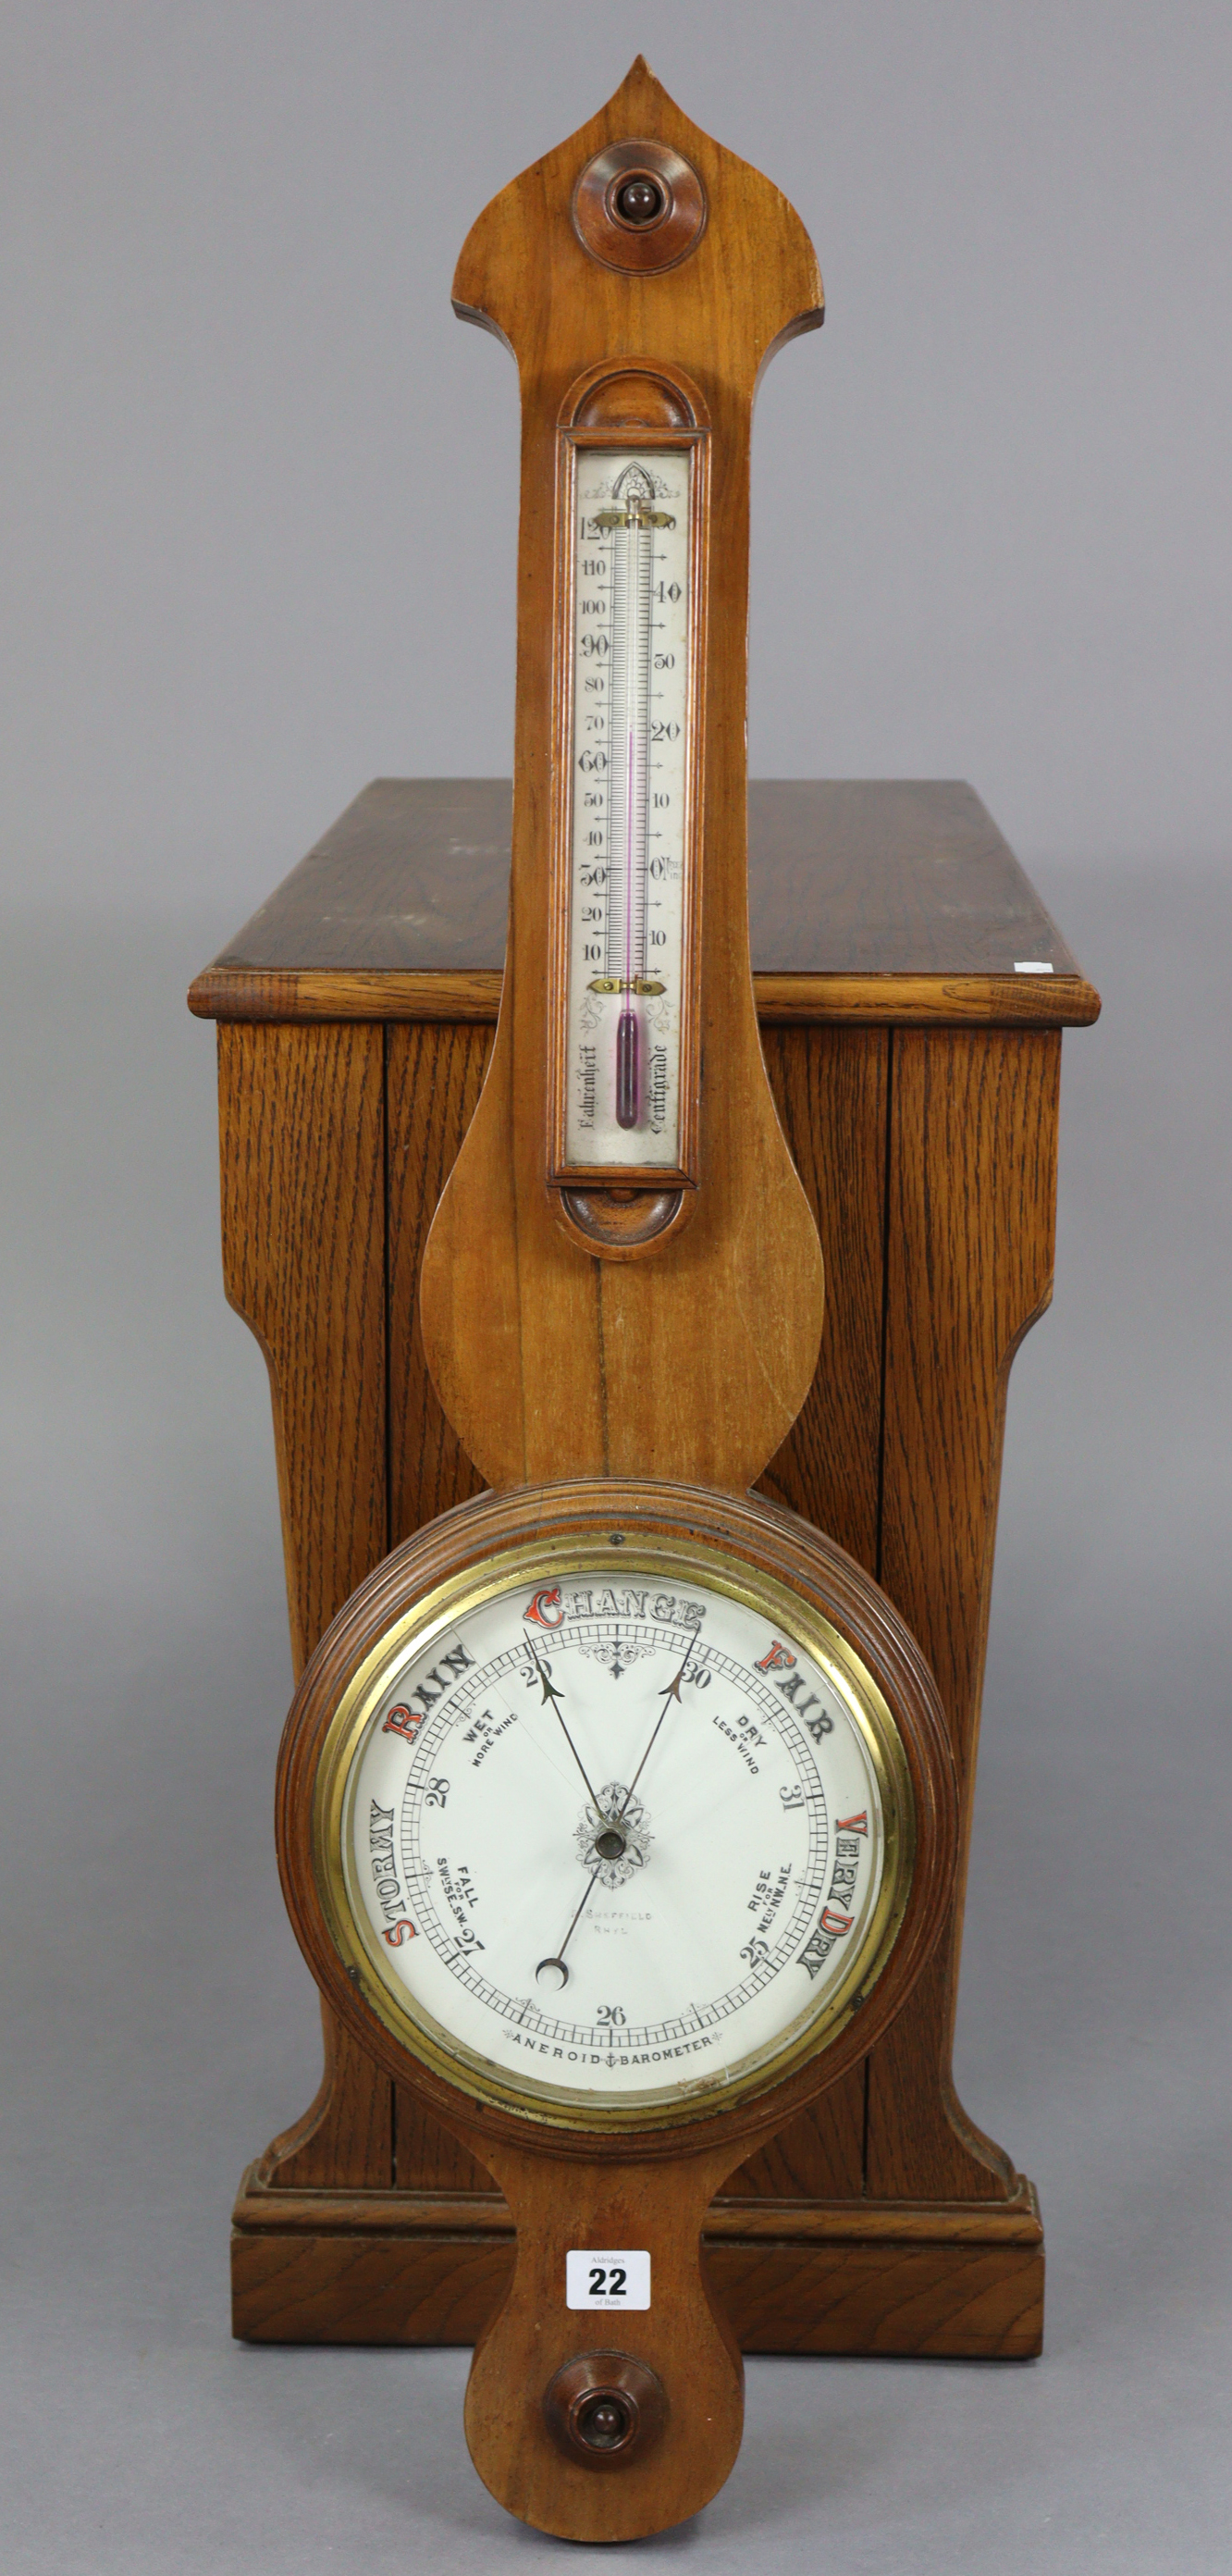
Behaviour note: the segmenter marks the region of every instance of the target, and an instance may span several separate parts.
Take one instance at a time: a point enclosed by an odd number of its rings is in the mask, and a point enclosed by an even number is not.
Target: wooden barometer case
[[[333,2010],[496,2177],[518,2228],[513,2281],[475,2350],[465,2417],[473,2461],[497,2498],[539,2528],[572,2539],[631,2539],[694,2513],[726,2478],[741,2437],[742,2363],[704,2274],[702,2222],[726,2176],[869,2048],[914,1982],[942,1923],[955,1867],[956,1789],[941,1707],[911,1636],[862,1571],[749,1495],[805,1400],[817,1364],[824,1282],[817,1230],[777,1118],[758,1039],[748,944],[745,730],[749,451],[753,390],[773,348],[821,319],[821,284],[804,230],[777,190],[683,121],[640,62],[602,117],[493,201],[462,251],[454,301],[509,342],[521,367],[523,427],[515,809],[509,959],[493,1057],[472,1125],[436,1213],[419,1280],[424,1351],[444,1410],[492,1492],[400,1550],[348,1603],[303,1676],[280,1766],[279,1852],[292,1921]]]
[[[523,419],[516,746],[508,939],[495,1040],[450,1168],[431,1081],[419,1125],[419,1181],[391,1145],[400,1080],[382,1012],[378,1229],[413,1185],[432,1220],[417,1271],[384,1269],[384,1336],[406,1343],[458,1481],[367,1555],[317,1617],[279,1758],[277,1849],[290,1916],[322,1994],[331,2059],[319,2104],[247,2182],[239,2235],[312,2238],[312,2144],[350,2196],[336,2227],[401,2279],[395,2240],[427,2224],[408,2141],[436,2142],[443,2281],[466,2274],[465,2195],[514,2250],[482,2300],[465,2416],[472,2458],[495,2497],[533,2526],[574,2540],[630,2540],[682,2520],[714,2495],[739,2448],[746,2316],[713,2257],[717,2213],[776,2192],[785,2243],[815,2240],[847,2126],[858,2125],[863,2238],[895,2271],[899,2246],[1039,2248],[1034,2197],[960,2113],[947,2078],[959,1898],[1005,1368],[1048,1287],[1000,1302],[985,1331],[983,1549],[973,1612],[933,1547],[941,1612],[918,1582],[881,1589],[864,1546],[821,1535],[818,1485],[783,1472],[792,1443],[854,1455],[844,1413],[881,1388],[875,1489],[927,1520],[944,1489],[916,1438],[916,1488],[892,1454],[894,1168],[926,1170],[960,1094],[896,1143],[891,1064],[835,1066],[830,1159],[793,1161],[764,1059],[750,958],[745,733],[749,446],[755,384],[776,348],[822,320],[821,284],[807,235],[779,192],[684,119],[640,60],[601,114],[492,201],[462,250],[454,305],[505,340],[519,364]],[[1099,1007],[1059,946],[982,1013],[1052,1056],[997,1062],[1004,1130],[1020,1164],[1055,1077],[1056,1024]],[[193,1002],[223,1018],[314,1020],[340,1047],[360,1004],[266,984],[231,1013],[214,975]],[[408,2149],[387,2179],[342,2145],[341,2104],[383,2084]],[[323,1474],[288,1434],[280,1330],[253,1297],[249,1237],[230,1290],[264,1336],[274,1372],[288,1531],[301,1474]],[[829,1409],[818,1208],[834,1213],[854,1171],[869,1223],[829,1237],[838,1303]],[[1032,2349],[1036,2322],[997,2344],[858,2327],[813,2349]],[[368,1365],[346,1317],[305,1373],[344,1390]],[[849,1320],[879,1266],[884,1304],[857,1395]],[[934,1676],[903,1609],[934,1651],[954,1607],[971,1641]],[[344,1191],[366,1129],[359,1105],[323,1186]],[[316,1414],[336,1485],[348,1474],[333,1396]],[[962,1017],[958,1002],[895,994],[903,1021]],[[966,2313],[1005,2292],[997,2271],[968,2276]],[[363,1268],[362,1208],[353,1195],[347,1265]],[[248,1120],[224,1074],[224,1141]],[[1037,984],[1061,969],[1069,1009],[1041,1003]],[[389,1478],[400,1418],[385,1379]]]

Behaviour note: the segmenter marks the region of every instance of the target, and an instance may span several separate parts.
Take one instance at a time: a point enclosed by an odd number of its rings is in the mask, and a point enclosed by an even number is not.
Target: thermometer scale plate
[[[705,432],[674,433],[670,444],[650,432],[627,444],[606,433],[573,430],[565,443],[570,646],[563,675],[569,786],[557,876],[561,1007],[554,1066],[553,1180],[686,1184],[696,1179],[697,675],[705,482]]]

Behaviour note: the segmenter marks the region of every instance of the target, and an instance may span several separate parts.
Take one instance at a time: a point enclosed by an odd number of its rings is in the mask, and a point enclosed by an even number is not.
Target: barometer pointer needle
[[[535,1972],[537,1981],[544,1969],[559,1968],[561,1972],[559,1983],[562,1988],[568,1980],[569,1972],[565,1964],[564,1955],[585,1906],[591,1894],[600,1872],[597,1865],[589,1880],[558,1953],[539,1961]]]
[[[587,1789],[596,1817],[602,1818],[603,1812],[558,1703],[564,1696],[552,1683],[540,1660],[533,1644],[528,1640],[528,1651],[542,1685],[543,1701],[551,1704]]]

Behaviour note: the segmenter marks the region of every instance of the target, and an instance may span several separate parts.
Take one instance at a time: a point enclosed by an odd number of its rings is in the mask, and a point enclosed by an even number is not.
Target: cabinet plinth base
[[[1044,2235],[1034,2188],[1024,2180],[1012,2201],[958,2203],[721,2200],[712,2207],[706,2235],[712,2277],[745,2352],[1009,2359],[1031,2358],[1042,2349]],[[263,2187],[247,2173],[235,2210],[232,2243],[233,2333],[241,2340],[297,2344],[464,2345],[472,2343],[505,2286],[514,2238],[499,2194],[307,2191]]]

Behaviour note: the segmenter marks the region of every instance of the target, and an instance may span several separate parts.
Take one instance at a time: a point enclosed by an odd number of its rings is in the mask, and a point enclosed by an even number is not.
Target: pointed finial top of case
[[[683,123],[688,121],[659,80],[643,54],[639,52],[602,113],[619,112],[623,115],[635,106],[646,109],[660,106]]]
[[[624,79],[613,95],[611,106],[624,99],[626,93],[633,91],[636,86],[643,85],[650,92],[664,98],[668,96],[657,79],[643,54],[639,52]]]
[[[524,368],[533,367],[551,321],[554,340],[564,310],[575,327],[577,361],[638,349],[649,354],[668,337],[681,364],[722,350],[731,380],[753,383],[774,347],[823,320],[824,298],[815,253],[801,220],[773,182],[692,124],[639,53],[615,92],[586,124],[502,189],[473,224],[459,259],[453,287],[454,310],[501,336]]]

